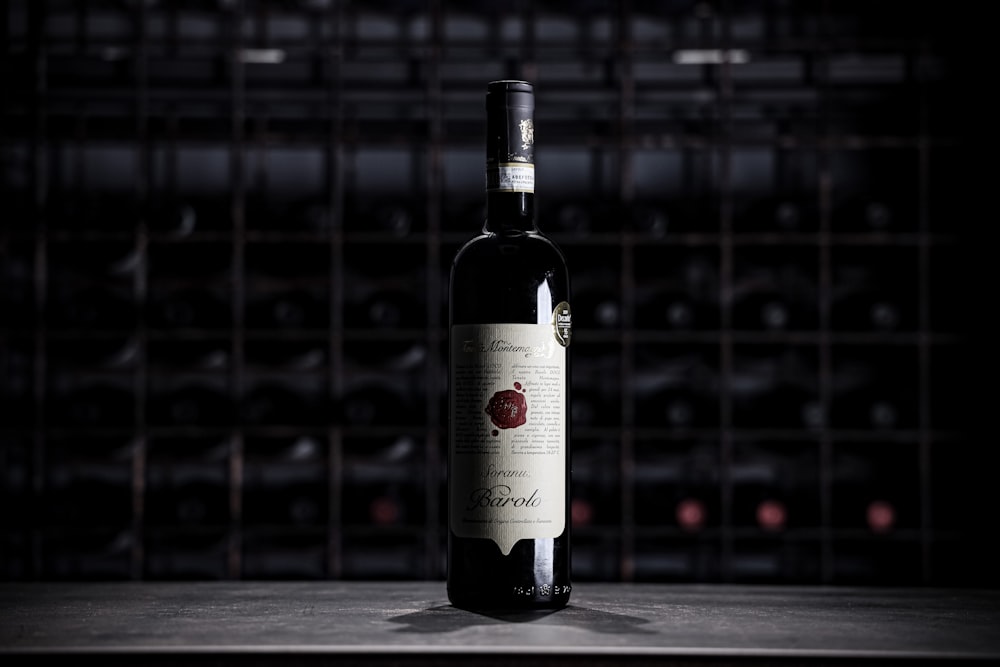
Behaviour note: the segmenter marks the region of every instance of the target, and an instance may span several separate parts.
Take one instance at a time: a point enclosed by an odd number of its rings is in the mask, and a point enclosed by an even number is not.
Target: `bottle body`
[[[448,597],[455,606],[474,610],[549,609],[565,606],[570,596],[569,349],[571,326],[569,274],[561,251],[534,226],[533,193],[524,182],[515,183],[488,177],[488,216],[482,234],[469,241],[456,255],[452,268],[449,293]],[[510,87],[531,90],[521,82],[495,82],[490,89]],[[527,115],[522,107],[513,114],[514,121]],[[488,124],[493,131],[496,120],[491,114]]]

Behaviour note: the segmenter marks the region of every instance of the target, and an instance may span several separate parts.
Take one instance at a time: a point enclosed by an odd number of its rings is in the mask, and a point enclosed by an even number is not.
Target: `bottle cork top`
[[[490,82],[487,89],[487,105],[502,104],[508,107],[525,107],[534,108],[533,85],[529,82],[518,80],[499,80]]]

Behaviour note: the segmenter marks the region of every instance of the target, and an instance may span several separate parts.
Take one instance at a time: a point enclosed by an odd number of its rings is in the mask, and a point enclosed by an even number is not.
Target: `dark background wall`
[[[484,2],[327,0],[218,2],[8,0],[0,4],[4,95],[0,149],[3,207],[0,229],[0,576],[9,579],[438,578],[443,576],[446,292],[451,255],[481,225],[483,198],[483,101],[488,80],[523,77],[537,83],[536,153],[541,224],[565,250],[574,276],[573,414],[574,566],[576,580],[992,585],[997,582],[991,438],[976,427],[990,407],[993,377],[976,333],[991,300],[975,234],[995,223],[975,204],[980,170],[969,160],[986,81],[971,78],[977,18],[966,3],[792,2]]]

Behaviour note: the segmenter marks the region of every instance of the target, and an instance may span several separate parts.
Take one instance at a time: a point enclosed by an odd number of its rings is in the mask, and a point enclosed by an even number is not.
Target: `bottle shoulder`
[[[565,266],[565,257],[559,246],[547,236],[539,232],[520,232],[508,234],[485,232],[468,240],[457,252],[454,259],[454,264],[472,261],[503,261],[515,263],[534,260],[554,262]]]
[[[551,319],[553,306],[570,298],[570,274],[561,252],[550,240],[540,234],[524,234],[508,235],[487,233],[469,240],[456,254],[452,267],[449,286],[451,323],[515,322],[538,323],[541,316],[546,323]]]

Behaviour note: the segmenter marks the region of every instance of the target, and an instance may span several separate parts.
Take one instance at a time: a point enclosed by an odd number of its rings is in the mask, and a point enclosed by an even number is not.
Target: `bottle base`
[[[550,612],[559,610],[567,606],[570,596],[569,591],[560,594],[540,595],[535,595],[529,592],[518,594],[501,595],[494,591],[479,591],[457,590],[448,588],[448,601],[455,607],[463,610],[483,613],[500,614],[540,612]],[[566,589],[570,588],[567,584]]]

